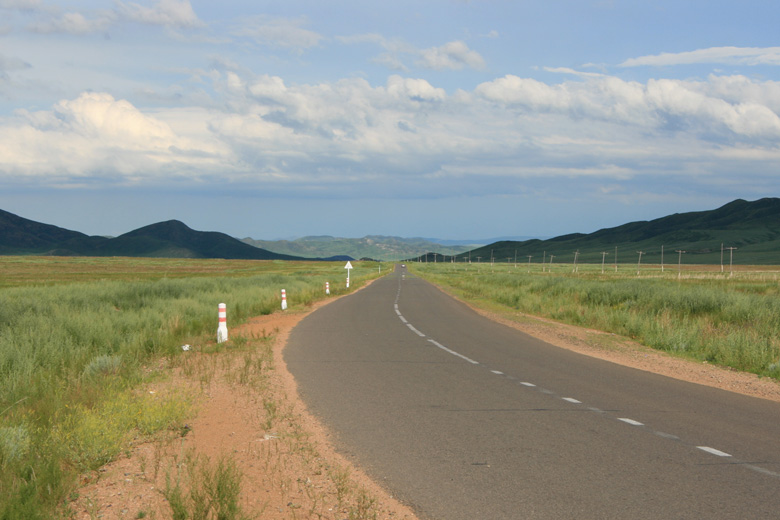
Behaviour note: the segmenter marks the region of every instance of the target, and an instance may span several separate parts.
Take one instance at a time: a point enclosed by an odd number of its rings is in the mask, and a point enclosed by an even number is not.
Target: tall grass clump
[[[673,275],[639,278],[635,276],[592,273],[582,274],[562,271],[529,273],[519,269],[496,272],[492,269],[411,264],[415,272],[439,284],[450,288],[467,299],[488,301],[526,313],[607,331],[632,338],[650,347],[691,358],[775,378],[780,378],[780,301],[777,297],[777,282],[747,279],[738,281],[718,276],[680,279]]]
[[[213,463],[206,457],[198,457],[188,454],[185,464],[178,466],[178,474],[166,474],[166,484],[163,492],[171,507],[173,520],[249,520],[249,516],[244,513],[239,503],[242,476],[233,458],[222,457]]]
[[[332,265],[278,264],[262,263],[264,273],[248,276],[243,270],[234,276],[202,276],[116,281],[70,282],[46,286],[33,285],[0,289],[0,518],[54,518],[65,515],[64,505],[78,474],[98,468],[115,457],[134,437],[177,426],[190,410],[185,396],[151,397],[133,390],[148,377],[143,369],[159,356],[179,356],[182,344],[216,336],[218,303],[227,303],[229,328],[253,316],[275,312],[280,306],[280,289],[286,288],[290,307],[307,305],[324,296],[325,280],[334,280]],[[374,274],[353,275],[357,285]],[[345,291],[332,284],[332,294]]]

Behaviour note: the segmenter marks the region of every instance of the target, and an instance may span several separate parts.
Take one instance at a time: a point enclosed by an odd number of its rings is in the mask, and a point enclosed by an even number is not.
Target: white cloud
[[[496,102],[509,105],[522,105],[534,110],[567,110],[571,105],[571,98],[566,87],[561,85],[555,86],[550,86],[540,81],[530,78],[522,78],[511,74],[496,80],[478,85],[475,92],[487,99]]]
[[[780,139],[780,117],[764,102],[769,98],[775,106],[780,100],[780,83],[754,84],[743,78],[738,81],[744,91],[749,85],[762,92],[749,99],[742,95],[728,100],[722,96],[728,82],[722,78],[710,78],[710,84],[663,79],[649,80],[646,85],[601,75],[585,76],[584,81],[568,82],[551,85],[532,79],[509,75],[480,85],[475,89],[475,93],[490,101],[534,112],[551,112],[565,114],[573,118],[589,118],[641,127],[660,132],[671,124],[679,131],[691,131],[699,135],[727,132],[734,139],[749,139],[757,137],[775,140]]]
[[[405,72],[409,71],[408,67],[405,65],[398,55],[391,53],[384,53],[374,57],[371,61],[376,64],[381,65],[391,70]]]
[[[511,75],[450,95],[424,78],[391,75],[384,85],[374,86],[360,77],[310,84],[290,84],[278,75],[254,75],[238,68],[199,78],[204,82],[213,81],[220,110],[159,108],[153,112],[103,93],[89,93],[55,104],[51,110],[18,113],[16,117],[0,119],[0,179],[10,183],[9,177],[61,175],[72,180],[104,176],[114,183],[168,184],[173,171],[197,180],[220,174],[223,182],[283,190],[321,190],[334,186],[350,190],[407,189],[426,178],[432,197],[445,188],[451,192],[500,193],[516,190],[520,179],[579,178],[625,179],[665,172],[678,173],[694,162],[698,172],[720,169],[716,156],[759,162],[775,156],[780,148],[780,121],[766,100],[780,100],[780,85],[738,77],[712,77],[700,83],[661,79],[640,83],[603,75],[587,75],[552,84]],[[497,183],[480,183],[488,176]]]
[[[663,53],[656,55],[651,55],[628,59],[619,65],[620,67],[686,65],[706,63],[710,64],[714,63],[748,65],[780,65],[780,47],[755,48],[747,47],[713,47],[699,50],[677,53]]]
[[[476,69],[482,69],[486,66],[484,60],[480,54],[472,50],[462,41],[452,41],[441,46],[422,50],[419,53],[419,59],[417,62],[421,67],[437,70],[459,70],[465,67]]]
[[[443,89],[434,87],[427,81],[423,79],[403,78],[400,76],[394,75],[389,78],[387,84],[387,91],[390,95],[398,97],[403,97],[419,101],[442,101],[446,99],[446,93]]]
[[[424,49],[420,49],[400,39],[389,39],[379,34],[370,33],[361,35],[345,36],[340,36],[335,39],[343,44],[376,44],[386,51],[373,58],[373,62],[387,67],[392,70],[407,71],[408,67],[404,62],[404,58],[409,57],[414,59],[416,65],[422,68],[434,70],[461,70],[465,68],[480,70],[485,68],[485,61],[479,53],[470,49],[464,41],[452,41],[441,46]]]
[[[157,0],[151,7],[132,2],[124,2],[116,0],[116,9],[122,19],[139,23],[172,27],[197,27],[203,25],[193,10],[189,0]]]
[[[776,113],[780,114],[780,81],[755,81],[741,75],[720,76],[710,75],[706,82],[698,83],[698,88],[709,95],[725,100],[733,104],[746,103],[757,103],[767,107]]]
[[[102,11],[93,18],[87,18],[84,14],[77,12],[69,12],[47,19],[34,22],[27,28],[33,31],[41,33],[57,33],[80,34],[87,34],[104,31],[110,27],[116,20],[114,12]]]
[[[243,22],[241,26],[234,31],[235,35],[250,38],[260,45],[293,49],[301,51],[318,46],[323,39],[321,35],[304,27],[309,22],[304,18],[285,18],[261,16]]]
[[[61,12],[58,8],[44,6],[37,2],[29,2],[27,10],[34,13],[35,19],[27,26],[30,31],[41,33],[91,34],[106,31],[116,24],[128,22],[175,28],[190,28],[199,27],[203,25],[194,12],[189,0],[157,0],[148,6],[133,2],[126,2],[115,0],[113,9],[104,9]]]
[[[114,99],[111,95],[103,93],[85,93],[75,100],[63,100],[54,106],[52,125],[86,137],[99,138],[108,142],[127,142],[131,146],[150,147],[158,147],[173,139],[173,132],[167,125],[143,114],[127,101]]]
[[[680,80],[650,80],[647,85],[647,99],[649,103],[671,117],[685,118],[687,121],[707,129],[713,124],[724,126],[739,136],[748,137],[760,137],[780,139],[780,117],[765,106],[750,102],[733,104],[721,99],[709,96],[697,90],[695,85],[688,85]]]
[[[204,154],[216,153],[217,148],[202,140],[196,145],[194,140],[177,135],[168,124],[157,118],[144,114],[126,100],[117,100],[105,93],[85,93],[75,99],[59,101],[50,111],[29,112],[20,110],[14,119],[2,121],[0,128],[0,170],[8,177],[50,176],[54,178],[111,177],[125,177],[124,183],[143,177],[156,177],[171,164],[177,164],[182,168],[195,161],[185,151],[199,149],[202,163]]]
[[[579,71],[571,68],[561,67],[544,67],[545,71],[553,73],[568,74],[581,77],[603,77],[606,75],[602,73],[598,73]]]

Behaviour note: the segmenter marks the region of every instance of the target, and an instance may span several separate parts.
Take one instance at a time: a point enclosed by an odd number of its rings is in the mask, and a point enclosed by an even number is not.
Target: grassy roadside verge
[[[363,479],[359,471],[352,471],[348,463],[334,452],[295,396],[294,381],[280,361],[282,349],[288,333],[309,310],[293,310],[255,318],[237,328],[231,340],[218,346],[206,341],[195,344],[190,352],[168,363],[169,380],[149,387],[158,395],[169,393],[197,395],[197,413],[188,419],[186,427],[175,431],[168,431],[134,444],[128,452],[96,472],[100,478],[79,490],[80,495],[72,506],[76,519],[110,518],[191,519],[201,518],[238,519],[257,518],[270,519],[313,518],[335,520],[367,520],[381,518],[414,518],[411,514]]]
[[[525,267],[479,265],[423,264],[407,264],[412,272],[448,289],[460,297],[478,306],[493,306],[508,311],[517,311],[566,323],[606,331],[630,338],[650,347],[676,355],[780,380],[780,305],[777,272],[730,276],[726,273],[688,273],[682,278],[676,271],[654,272],[645,267],[644,276],[636,276],[636,269],[624,268],[621,274],[603,273],[595,266],[582,266],[576,271],[570,266],[548,267],[544,273],[536,264],[533,270]]]
[[[174,360],[183,353],[180,346],[216,334],[216,303],[228,303],[228,326],[234,326],[251,317],[270,313],[279,307],[279,289],[286,288],[290,308],[307,306],[324,297],[324,284],[344,275],[340,265],[317,263],[235,262],[153,261],[154,270],[142,260],[117,259],[118,267],[108,259],[79,259],[42,263],[36,258],[5,260],[0,293],[0,518],[55,518],[67,515],[67,503],[72,499],[78,476],[95,470],[127,450],[138,438],[181,429],[195,404],[184,394],[151,397],[138,389],[167,376],[160,360]],[[367,264],[353,270],[353,290],[377,275],[375,265]],[[333,295],[346,291],[332,283]],[[168,276],[176,264],[177,277]]]

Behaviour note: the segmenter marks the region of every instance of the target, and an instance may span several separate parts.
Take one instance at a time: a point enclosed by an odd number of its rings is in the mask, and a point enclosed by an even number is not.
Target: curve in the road
[[[305,318],[290,336],[284,355],[306,405],[332,430],[335,445],[393,493],[414,508],[421,517],[452,520],[482,518],[773,518],[780,510],[778,479],[780,468],[780,404],[752,398],[623,367],[554,347],[511,328],[491,322],[426,282],[401,270],[361,291],[327,305]]]

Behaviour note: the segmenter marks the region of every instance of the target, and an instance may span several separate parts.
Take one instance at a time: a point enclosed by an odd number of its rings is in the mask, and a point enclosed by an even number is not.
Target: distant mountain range
[[[265,260],[273,259],[288,260],[298,260],[302,258],[275,253],[248,245],[223,233],[194,231],[177,219],[150,225],[113,238],[86,235],[82,233],[32,221],[0,209],[0,255],[105,256],[195,258],[252,259]]]
[[[466,245],[443,245],[434,239],[412,238],[405,238],[390,236],[371,235],[361,238],[342,238],[330,236],[309,236],[291,240],[280,240],[270,241],[247,238],[242,239],[245,243],[279,253],[308,257],[323,257],[337,255],[347,255],[353,258],[368,258],[386,260],[400,260],[432,252],[444,255],[455,255],[473,249],[478,244]]]
[[[420,240],[424,240],[438,244],[449,246],[472,246],[470,248],[486,245],[500,241],[524,241],[534,239],[546,239],[550,237],[532,236],[502,236],[498,237],[477,239],[469,239],[453,240],[434,238],[423,238]]]
[[[765,198],[751,202],[739,199],[714,210],[675,214],[649,221],[634,222],[588,234],[569,234],[546,240],[501,241],[455,256],[456,261],[470,260],[484,262],[523,262],[539,262],[552,260],[557,263],[573,263],[576,254],[578,263],[615,263],[615,254],[619,263],[638,262],[640,250],[643,263],[668,263],[718,264],[721,260],[721,252],[724,247],[724,263],[730,262],[730,252],[733,251],[735,264],[780,265],[780,198]],[[438,255],[435,261],[451,261],[452,257]],[[434,254],[429,254],[427,261],[434,261]],[[426,260],[426,255],[418,258]]]
[[[721,259],[721,248],[733,248],[735,264],[780,264],[780,198],[765,198],[751,202],[739,199],[714,210],[676,214],[649,221],[634,222],[588,234],[571,234],[549,239],[502,240],[477,248],[468,245],[445,246],[429,239],[371,236],[360,239],[337,238],[329,236],[307,237],[291,241],[239,240],[222,233],[194,231],[177,219],[150,225],[113,238],[93,236],[37,222],[0,210],[0,255],[116,256],[147,257],[303,260],[308,259],[339,260],[370,258],[388,261],[418,259],[432,261],[470,260],[484,262],[529,262],[550,261],[551,255],[555,263],[573,263],[575,255],[581,263],[615,263],[615,252],[619,263],[636,262],[641,250],[643,263],[676,263],[683,253],[682,262],[718,264]],[[724,249],[727,263],[730,250]]]

